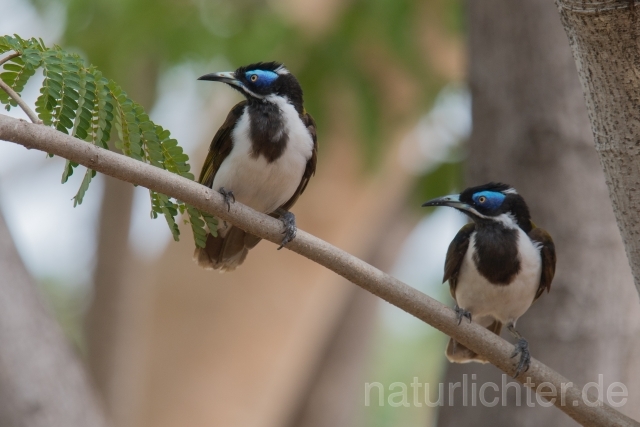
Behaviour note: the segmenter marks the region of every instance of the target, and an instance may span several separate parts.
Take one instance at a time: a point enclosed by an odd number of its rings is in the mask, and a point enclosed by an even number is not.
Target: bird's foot
[[[456,305],[454,308],[455,314],[456,312],[456,317],[458,321],[458,325],[460,325],[462,321],[463,318],[467,318],[470,324],[472,320],[472,314],[468,311]]]
[[[520,354],[520,359],[517,365],[515,375],[514,373],[514,378],[517,378],[520,374],[528,371],[530,366],[530,361],[531,357],[530,354],[527,340],[521,337],[515,345],[514,351],[511,357],[513,358]]]
[[[282,213],[280,218],[284,226],[283,239],[280,246],[279,245],[278,250],[282,249],[285,245],[293,240],[296,236],[297,230],[295,216],[293,213],[286,211]]]
[[[230,211],[230,206],[231,202],[235,203],[235,197],[232,190],[227,190],[223,187],[221,187],[218,191],[224,198],[224,200],[228,207],[228,211]]]

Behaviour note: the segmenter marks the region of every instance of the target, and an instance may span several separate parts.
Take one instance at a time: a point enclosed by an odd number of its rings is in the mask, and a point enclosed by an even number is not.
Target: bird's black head
[[[509,185],[501,183],[489,183],[484,185],[468,188],[459,194],[445,196],[425,202],[422,206],[449,206],[457,209],[468,215],[477,224],[492,222],[499,222],[507,226],[518,226],[526,232],[531,230],[531,222],[529,210],[523,198]]]
[[[199,80],[219,81],[227,84],[239,91],[246,97],[249,102],[257,102],[268,101],[270,96],[284,97],[302,113],[303,94],[299,83],[295,77],[285,68],[283,64],[276,62],[260,62],[240,67],[236,70],[232,72],[211,73],[200,77]]]

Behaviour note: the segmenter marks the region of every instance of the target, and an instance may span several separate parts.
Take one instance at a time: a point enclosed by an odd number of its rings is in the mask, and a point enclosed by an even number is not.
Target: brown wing
[[[542,263],[542,270],[540,284],[535,296],[534,301],[538,299],[546,289],[547,293],[550,289],[555,272],[556,262],[555,246],[551,237],[544,229],[538,228],[532,224],[534,228],[528,233],[529,238],[536,243],[537,243],[540,248]]]
[[[231,135],[232,130],[242,114],[248,101],[242,101],[234,106],[228,115],[225,121],[214,136],[208,153],[202,168],[198,182],[211,188],[215,176],[224,159],[229,155],[233,146]]]
[[[316,130],[316,125],[314,120],[310,114],[304,112],[300,117],[312,137],[313,145],[312,155],[308,161],[300,183],[294,194],[286,203],[281,206],[280,208],[288,211],[295,203],[299,197],[304,191],[311,177],[315,174],[317,159],[317,147],[318,149]]]
[[[456,299],[455,294],[460,267],[468,249],[470,237],[475,230],[475,223],[469,223],[461,228],[450,244],[447,253],[445,263],[445,268],[443,282],[449,281],[450,291],[453,298]]]

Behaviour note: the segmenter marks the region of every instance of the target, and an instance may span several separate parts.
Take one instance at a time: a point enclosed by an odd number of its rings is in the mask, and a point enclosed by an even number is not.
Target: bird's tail
[[[256,246],[261,239],[246,232],[236,227],[232,226],[222,234],[219,229],[219,235],[215,237],[208,233],[205,248],[196,248],[194,254],[194,260],[202,267],[206,269],[216,269],[222,272],[235,270],[245,259],[250,249]]]
[[[465,363],[472,362],[487,363],[488,361],[484,358],[463,345],[457,342],[451,337],[446,349],[446,356],[449,361],[453,363]],[[502,322],[490,318],[484,323],[481,318],[479,323],[491,331],[498,335],[500,335],[502,327]]]

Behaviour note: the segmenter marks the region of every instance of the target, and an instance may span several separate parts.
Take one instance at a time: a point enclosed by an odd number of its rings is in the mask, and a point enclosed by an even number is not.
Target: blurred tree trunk
[[[105,177],[105,183],[98,234],[97,266],[94,275],[94,285],[91,305],[86,317],[86,337],[89,367],[95,383],[102,397],[108,412],[113,416],[115,401],[122,389],[117,382],[120,359],[119,347],[122,340],[121,336],[128,326],[122,321],[127,318],[126,314],[128,295],[132,290],[125,280],[125,269],[130,256],[128,244],[128,240],[133,194],[133,185],[110,177]]]
[[[3,218],[0,213],[0,343],[0,426],[56,427],[101,427],[106,425],[101,409],[96,400],[80,360],[66,340],[56,321],[42,303],[38,290],[26,270],[16,250]]]
[[[290,420],[282,425],[289,427],[347,427],[362,424],[361,389],[366,380],[366,371],[371,360],[373,337],[379,315],[378,307],[379,299],[362,289],[356,288],[344,308],[323,353],[322,357],[307,381],[306,390],[301,395],[300,402],[294,407]],[[403,204],[397,203],[387,214],[387,218],[381,222],[390,225],[381,229],[370,246],[370,253],[362,258],[384,271],[388,271],[397,257],[398,247],[406,238],[413,225],[408,216],[402,214]],[[400,188],[400,194],[404,194],[407,188]],[[344,280],[346,286],[353,286]]]
[[[640,355],[639,319],[640,311],[624,249],[611,206],[603,173],[595,150],[583,97],[573,59],[554,4],[545,0],[487,0],[468,2],[470,61],[470,80],[473,102],[473,131],[469,145],[467,184],[474,185],[490,181],[503,181],[515,186],[528,202],[535,222],[549,231],[556,242],[558,261],[557,273],[549,294],[545,294],[519,322],[519,329],[529,341],[533,356],[577,382],[598,381],[598,374],[603,374],[605,389],[613,381],[622,381],[629,389],[630,401],[639,394],[640,370],[636,361]],[[462,406],[459,393],[454,406],[441,407],[438,422],[440,426],[484,425],[499,426],[577,425],[557,408],[527,407],[524,400],[518,408],[515,404],[515,393],[510,393],[508,407]],[[463,374],[477,373],[477,385],[490,381],[501,384],[500,372],[491,366],[450,364],[444,384],[461,381]],[[637,419],[640,415],[639,407],[629,403],[620,410]]]
[[[309,376],[307,388],[301,395],[300,403],[294,406],[290,421],[283,424],[283,427],[345,427],[357,425],[360,406],[360,391],[365,380],[365,372],[372,349],[372,337],[378,313],[378,300],[372,295],[361,289],[357,289],[351,297],[328,343],[321,360]]]
[[[144,288],[131,283],[127,274],[128,262],[132,256],[128,240],[134,187],[130,184],[106,176],[98,234],[97,262],[94,277],[92,301],[86,316],[85,327],[90,371],[104,402],[107,412],[116,425],[123,425],[128,418],[127,411],[135,388],[133,376],[129,375],[131,360],[136,349],[135,344],[139,317],[131,312],[136,310],[135,298],[145,298],[139,292],[144,292]],[[131,97],[149,111],[155,100],[158,71],[157,61],[151,57],[142,57],[126,72],[122,71],[122,77],[116,79],[123,82]]]

